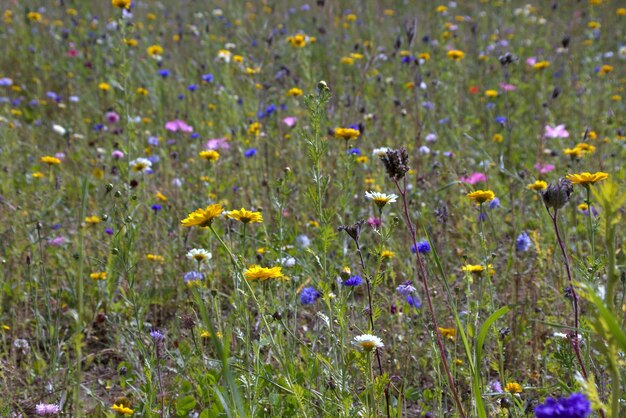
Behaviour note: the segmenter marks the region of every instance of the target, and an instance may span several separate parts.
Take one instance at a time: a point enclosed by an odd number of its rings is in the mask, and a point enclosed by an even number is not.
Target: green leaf
[[[183,413],[185,414],[192,410],[196,405],[196,401],[194,397],[190,395],[181,398],[179,397],[176,402],[176,405],[177,413]]]

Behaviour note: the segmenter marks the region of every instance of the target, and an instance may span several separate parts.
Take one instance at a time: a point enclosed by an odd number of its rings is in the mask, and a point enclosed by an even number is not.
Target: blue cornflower
[[[193,92],[197,90],[197,86],[195,84],[191,84],[186,88],[191,92]]]
[[[202,77],[202,79],[204,82],[211,83],[214,81],[214,77],[213,74],[209,74],[204,74]]]
[[[504,116],[497,116],[494,120],[496,121],[494,122],[501,124],[505,124],[507,122],[507,118]]]
[[[275,113],[277,109],[276,105],[272,104],[271,104],[266,107],[265,112],[266,116],[270,116],[271,114]]]
[[[185,96],[184,94],[180,94],[178,97],[179,100],[184,100]]]
[[[348,278],[344,283],[345,286],[349,286],[353,287],[358,286],[361,284],[362,284],[362,279],[360,276],[356,275]]]
[[[112,228],[105,228],[105,233],[108,235],[113,235],[114,231]]]
[[[162,209],[162,206],[159,204],[153,204],[151,207],[151,208],[155,213],[155,214]]]
[[[535,408],[535,414],[536,418],[587,418],[592,412],[591,403],[584,394],[575,393],[567,398],[562,398],[556,399],[549,397],[546,400],[544,404],[540,405]]]
[[[350,148],[347,153],[350,155],[353,155],[358,156],[362,155],[362,153],[360,149],[358,148]]]
[[[312,304],[316,301],[316,299],[320,297],[321,295],[315,288],[311,287],[306,287],[301,291],[300,296],[300,301],[303,305]]]
[[[190,137],[192,139],[196,139],[200,137],[200,134],[195,132],[191,134]]]
[[[500,202],[499,198],[496,197],[490,201],[489,206],[488,204],[489,209],[495,209],[500,207]]]
[[[247,149],[244,153],[244,156],[247,158],[251,158],[255,156],[257,153],[257,149],[255,148],[249,148],[251,149]]]
[[[488,102],[486,105],[486,109],[490,110],[494,109],[496,105],[492,102]]]
[[[515,245],[516,251],[520,252],[524,252],[529,250],[532,246],[532,242],[530,238],[526,232],[521,232],[523,233],[519,234],[516,240]]]
[[[170,74],[170,70],[166,69],[162,69],[158,71],[158,75],[162,77],[163,78],[167,78]]]
[[[419,309],[421,306],[421,302],[417,296],[412,296],[414,295],[408,294],[406,298],[407,303],[412,307]]]
[[[185,284],[189,284],[191,282],[199,281],[203,280],[204,276],[201,272],[194,271],[190,271],[186,273],[185,273],[183,277]]]
[[[404,296],[408,296],[415,292],[416,288],[413,286],[411,281],[409,280],[400,285],[396,288],[396,290],[400,295]]]
[[[153,340],[156,343],[162,342],[163,341],[165,337],[163,333],[161,331],[157,330],[154,330],[150,332],[150,335]]]
[[[303,234],[296,237],[296,244],[301,248],[307,248],[310,244],[310,239],[305,235]]]
[[[425,254],[431,251],[431,248],[429,243],[426,239],[417,243],[417,248],[415,248],[415,245],[411,245],[411,251],[414,255],[417,251],[421,254]]]
[[[404,64],[409,64],[413,61],[413,57],[409,55],[410,56],[404,56],[401,61]]]
[[[147,141],[150,146],[157,146],[159,145],[159,141],[158,137],[152,136],[150,137],[149,137]]]

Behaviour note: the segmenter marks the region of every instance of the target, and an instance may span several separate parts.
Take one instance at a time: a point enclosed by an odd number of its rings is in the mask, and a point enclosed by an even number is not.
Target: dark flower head
[[[408,161],[408,153],[405,148],[401,147],[402,148],[387,151],[381,158],[381,159],[390,178],[397,181],[403,179],[405,175],[409,170]]]
[[[345,231],[354,241],[358,243],[361,231],[362,225],[363,225],[365,221],[361,220],[358,221],[352,225],[348,226],[344,226],[344,225],[338,227],[338,231]]]
[[[545,206],[552,209],[557,210],[563,207],[570,199],[570,197],[573,192],[573,187],[571,182],[565,178],[561,178],[556,184],[552,183],[543,191],[542,195]]]

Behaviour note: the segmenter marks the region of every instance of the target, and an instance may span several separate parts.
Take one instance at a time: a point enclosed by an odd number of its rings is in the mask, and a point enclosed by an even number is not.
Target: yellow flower
[[[502,134],[497,133],[493,135],[492,140],[493,142],[497,142],[498,143],[503,142],[504,139]]]
[[[287,96],[298,97],[296,96],[301,96],[303,95],[303,91],[301,89],[294,87],[295,88],[291,88],[287,93]]]
[[[217,151],[213,150],[204,150],[199,153],[199,156],[204,160],[213,162],[218,160],[220,156],[220,155]]]
[[[383,250],[380,255],[382,259],[390,259],[394,257],[395,257],[395,252],[388,250]]]
[[[32,21],[36,22],[40,22],[42,20],[42,16],[40,13],[34,12],[30,12],[27,14],[27,18]]]
[[[261,131],[261,124],[258,122],[254,122],[249,126],[248,131],[249,134],[255,136],[259,136]]]
[[[237,220],[245,224],[252,223],[261,223],[263,220],[261,212],[255,212],[249,211],[243,208],[240,210],[232,210],[227,213],[227,217],[233,219]]]
[[[123,41],[125,44],[131,47],[134,47],[138,45],[138,40],[136,39],[130,38],[132,39],[126,39],[126,37]]]
[[[107,276],[106,273],[107,272],[94,272],[90,274],[90,278],[94,280],[105,280]]]
[[[128,407],[127,407],[122,404],[115,404],[110,408],[114,411],[124,415],[131,415],[135,412],[134,411]],[[113,0],[114,4],[116,0],[115,0]],[[118,1],[123,1],[121,0],[117,0]]]
[[[61,160],[58,158],[50,156],[42,156],[40,159],[41,162],[44,163],[51,165],[57,165],[61,164]]]
[[[609,73],[613,71],[614,67],[610,65],[606,64],[604,65],[602,65],[599,70],[599,75],[604,75]]]
[[[426,61],[430,60],[430,54],[428,53],[419,53],[418,55],[418,59]]]
[[[91,215],[93,216],[88,216],[85,218],[85,222],[88,224],[96,224],[100,223],[101,220],[100,219],[97,215]]]
[[[498,91],[496,90],[486,90],[485,93],[486,96],[489,97],[494,97],[498,96]]]
[[[216,217],[217,217],[223,212],[223,208],[221,204],[213,204],[208,206],[204,209],[200,208],[190,214],[180,222],[185,227],[191,227],[195,226],[204,227],[208,227]]]
[[[340,61],[341,64],[348,65],[353,65],[354,63],[354,59],[350,57],[342,57]]]
[[[347,140],[356,140],[360,135],[360,131],[355,129],[349,128],[341,128],[337,127],[339,128],[335,128],[334,133],[335,138],[341,138]]]
[[[306,35],[300,34],[296,34],[298,35],[288,37],[287,40],[291,45],[297,48],[303,48],[305,45],[306,47],[307,39]]]
[[[161,55],[164,51],[162,47],[158,45],[154,45],[150,46],[146,49],[147,53],[151,56],[157,56]]]
[[[160,192],[157,192],[155,196],[158,199],[164,202],[165,202],[169,199],[167,197]]]
[[[453,328],[447,328],[439,327],[438,329],[441,335],[445,338],[452,341],[454,340],[456,334],[456,330]]]
[[[546,189],[548,185],[547,182],[540,180],[536,180],[535,182],[527,185],[527,188],[531,190],[540,191]]]
[[[474,201],[479,204],[485,203],[485,202],[493,200],[495,196],[494,192],[490,190],[485,191],[481,190],[477,190],[477,191],[467,194],[467,196],[470,200]]]
[[[41,172],[35,172],[32,174],[33,178],[40,179],[45,177],[45,175]]]
[[[467,264],[462,267],[462,271],[467,272],[474,274],[480,274],[486,269],[481,265],[473,265]]]
[[[160,255],[151,254],[147,254],[146,257],[147,260],[156,262],[161,263],[165,262],[164,261],[164,257]]]
[[[514,382],[508,382],[505,387],[505,391],[512,393],[521,393],[523,390],[522,386],[518,383]]]
[[[131,0],[112,0],[112,5],[115,7],[127,9],[130,9],[131,4]]]
[[[605,180],[609,177],[608,173],[602,172],[597,172],[593,174],[588,172],[584,172],[579,174],[570,174],[565,177],[573,184],[580,184],[586,186],[590,184],[594,184],[599,181]]]
[[[616,14],[619,16],[626,16],[626,8],[619,8],[616,10]]]
[[[542,61],[536,62],[533,66],[533,68],[537,70],[541,70],[546,68],[549,67],[550,63],[548,61],[544,60]]]
[[[109,84],[105,82],[102,82],[98,84],[98,88],[103,91],[107,91],[111,88]]]
[[[443,5],[440,5],[435,9],[437,13],[444,13],[448,10],[447,6]]]
[[[463,59],[465,55],[466,54],[462,51],[458,50],[451,50],[447,52],[447,56],[452,59],[456,61],[459,61]]]
[[[572,157],[573,158],[580,158],[582,154],[582,151],[578,148],[574,147],[576,148],[565,148],[563,151],[565,155],[568,155]]]
[[[597,29],[601,27],[601,24],[598,22],[594,21],[590,21],[589,23],[588,21],[587,27],[591,29]]]
[[[588,210],[588,205],[586,203],[583,203],[579,204],[577,208],[581,211],[584,212]]]
[[[577,149],[581,151],[581,153],[585,154],[586,153],[590,153],[588,154],[595,152],[596,148],[596,147],[590,144],[586,143],[580,143],[575,146],[575,149]]]
[[[281,267],[275,267],[269,268],[261,267],[257,265],[251,265],[244,273],[244,277],[248,280],[259,280],[264,281],[270,279],[280,279],[284,278]]]

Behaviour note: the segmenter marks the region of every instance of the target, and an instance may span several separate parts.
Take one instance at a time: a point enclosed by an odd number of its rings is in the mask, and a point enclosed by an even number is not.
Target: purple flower
[[[202,76],[202,80],[207,83],[212,83],[214,81],[214,77],[213,75],[209,73],[210,74],[205,74]]]
[[[197,86],[195,84],[191,84],[186,88],[190,91],[193,92],[197,90]]]
[[[120,118],[120,117],[117,113],[113,111],[110,111],[105,113],[105,119],[107,123],[112,124],[116,124],[119,122]]]
[[[354,287],[359,286],[361,283],[362,285],[362,279],[360,276],[356,275],[348,278],[344,283],[345,286]]]
[[[244,156],[247,158],[250,158],[255,156],[257,152],[257,149],[255,148],[250,148],[244,152]]]
[[[113,235],[114,231],[112,228],[105,228],[105,233],[108,235]]]
[[[526,232],[521,232],[523,233],[519,234],[516,240],[515,245],[516,251],[520,252],[524,252],[529,250],[532,246],[532,242],[530,238]]]
[[[500,384],[499,380],[495,379],[496,380],[491,381],[489,385],[490,390],[495,393],[503,393],[503,391],[501,383]]]
[[[155,343],[159,343],[163,341],[165,337],[164,335],[161,331],[157,330],[154,330],[150,332],[150,335],[153,340]]]
[[[409,295],[406,296],[406,300],[409,305],[414,308],[419,309],[421,306],[421,302],[417,296],[414,296],[409,294]]]
[[[495,197],[494,199],[490,201],[489,206],[488,204],[489,209],[495,209],[500,207],[500,202],[499,198]]]
[[[203,280],[204,276],[201,272],[194,271],[190,271],[186,273],[183,276],[185,284],[190,284],[188,283],[193,282]]]
[[[118,150],[114,150],[112,153],[112,157],[115,159],[120,159],[124,157],[124,153],[122,151]]]
[[[35,413],[39,416],[48,416],[57,415],[61,410],[60,406],[59,406],[55,404],[48,404],[40,403],[36,405],[35,409]]]
[[[312,304],[316,301],[316,299],[320,297],[322,295],[315,288],[311,287],[306,287],[301,291],[300,296],[300,301],[303,305]]]
[[[413,286],[411,281],[406,281],[406,282],[400,285],[396,288],[396,290],[400,295],[404,296],[408,296],[415,292],[416,288]]]
[[[562,398],[556,399],[549,397],[546,400],[544,404],[540,405],[535,408],[535,414],[536,418],[587,418],[592,412],[591,404],[585,395],[579,393],[575,393],[567,398]]]
[[[170,71],[167,69],[162,69],[158,71],[158,75],[165,79],[166,78],[170,75]]]
[[[505,124],[507,122],[507,118],[504,116],[498,116],[495,118],[495,122],[501,124]]]
[[[162,206],[159,204],[153,204],[151,207],[151,208],[155,213],[155,214],[162,209]]]

